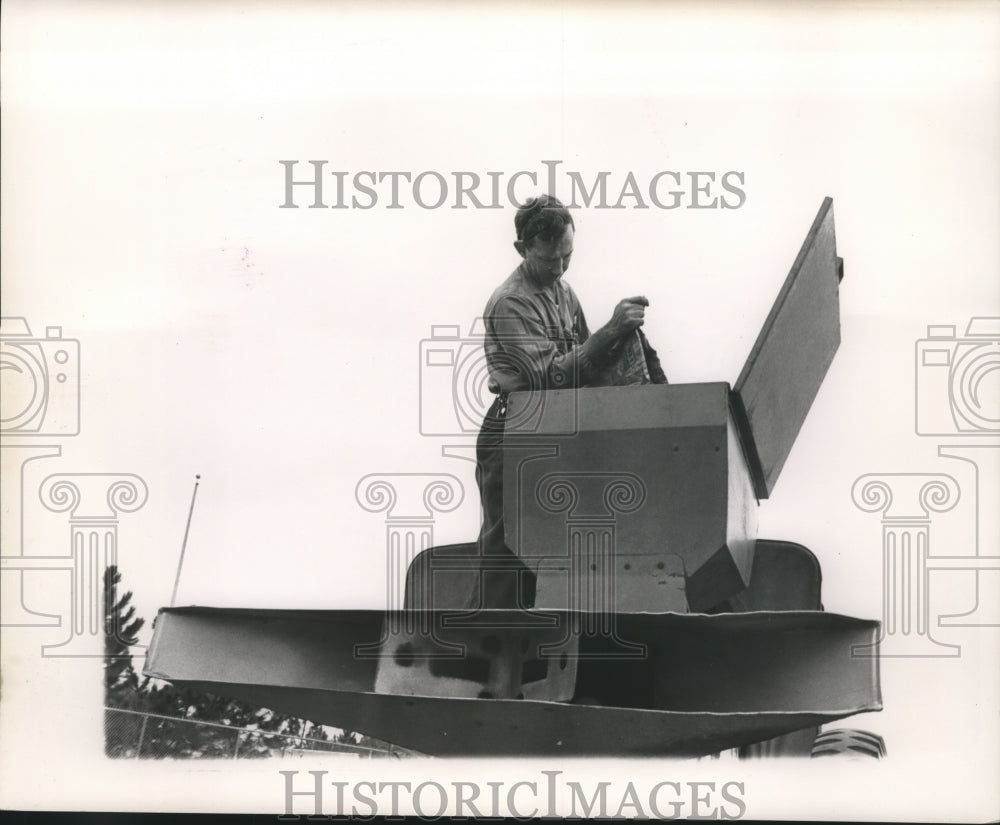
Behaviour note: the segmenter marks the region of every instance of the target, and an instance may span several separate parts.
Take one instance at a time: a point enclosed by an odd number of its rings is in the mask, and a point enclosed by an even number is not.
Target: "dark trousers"
[[[505,403],[498,397],[486,414],[477,442],[477,459],[476,478],[480,493],[483,520],[478,543],[481,571],[479,592],[470,595],[470,607],[491,608],[503,608],[530,607],[534,601],[534,576],[506,545],[504,528],[503,449]]]

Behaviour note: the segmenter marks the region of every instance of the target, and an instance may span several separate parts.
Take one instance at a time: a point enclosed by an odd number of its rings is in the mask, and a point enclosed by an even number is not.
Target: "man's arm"
[[[646,299],[640,296],[619,302],[610,321],[566,353],[560,353],[555,341],[551,340],[535,309],[530,303],[516,296],[507,296],[499,302],[487,322],[492,328],[490,332],[496,347],[492,358],[491,373],[501,392],[569,388],[584,385],[599,371],[616,343],[643,323]]]

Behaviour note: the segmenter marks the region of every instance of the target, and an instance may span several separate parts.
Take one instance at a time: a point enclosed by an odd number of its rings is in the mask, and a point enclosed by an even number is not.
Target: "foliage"
[[[109,757],[182,758],[263,758],[293,748],[297,750],[343,750],[344,744],[378,747],[383,743],[346,731],[339,731],[332,738],[324,726],[255,706],[245,702],[173,685],[146,677],[140,678],[133,664],[131,650],[145,621],[136,615],[130,590],[119,596],[120,573],[115,566],[109,566],[104,575],[105,658],[104,663],[105,705],[105,752]],[[115,712],[115,708],[136,713]]]
[[[121,598],[117,598],[117,590],[121,577],[115,565],[106,569],[104,577],[104,651],[105,655],[104,672],[107,703],[117,707],[134,708],[140,688],[138,676],[132,666],[130,647],[136,643],[138,631],[146,624],[143,619],[136,616],[135,607],[131,605],[132,591],[126,592]]]

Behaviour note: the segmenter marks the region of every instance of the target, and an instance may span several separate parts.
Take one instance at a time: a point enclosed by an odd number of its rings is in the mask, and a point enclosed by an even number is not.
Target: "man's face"
[[[561,238],[548,241],[537,238],[533,239],[529,246],[517,249],[523,256],[529,276],[539,284],[546,287],[555,283],[568,269],[573,251],[573,242],[574,234],[573,227],[567,226]]]

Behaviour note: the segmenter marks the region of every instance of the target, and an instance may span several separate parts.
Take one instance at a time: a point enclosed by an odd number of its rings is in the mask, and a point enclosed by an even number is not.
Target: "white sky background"
[[[512,210],[421,210],[406,195],[403,210],[283,210],[283,160],[327,159],[329,171],[544,171],[541,160],[558,159],[588,180],[605,170],[615,195],[630,170],[642,182],[661,170],[744,172],[747,201],[740,210],[578,210],[576,252],[569,275],[594,329],[604,323],[617,299],[642,292],[651,299],[646,329],[673,383],[735,379],[824,195],[834,197],[839,254],[846,260],[841,296],[843,342],[771,499],[760,507],[760,535],[807,544],[823,563],[825,608],[870,619],[881,616],[881,522],[850,502],[853,480],[869,472],[950,472],[964,485],[963,504],[934,527],[966,548],[975,522],[968,471],[936,455],[939,441],[914,435],[914,344],[932,323],[964,326],[971,315],[999,315],[1000,18],[988,4],[739,6],[500,7],[241,6],[240,4],[3,4],[3,315],[25,316],[37,335],[53,324],[82,343],[81,434],[25,474],[27,489],[53,472],[136,472],[150,486],[147,506],[121,518],[119,565],[146,620],[169,601],[195,473],[202,475],[177,604],[256,607],[383,607],[385,521],[355,503],[355,484],[368,473],[453,473],[465,484],[464,505],[435,523],[436,543],[474,540],[480,518],[472,464],[440,455],[447,440],[418,433],[419,345],[434,323],[468,325],[516,262]],[[997,807],[996,791],[975,784],[996,774],[998,669],[995,628],[935,629],[937,639],[964,646],[961,659],[883,661],[884,711],[849,723],[883,733],[895,761],[879,770],[889,786],[881,816],[956,816]],[[67,681],[97,679],[91,662],[38,659],[39,645],[58,642],[60,630],[4,629],[3,766],[48,702],[89,721],[67,752],[99,754],[99,715],[67,693]],[[66,553],[66,515],[46,513],[34,499],[25,505],[25,549]],[[232,765],[229,784],[205,799],[218,810],[277,806],[280,786],[260,790]],[[781,772],[775,763],[758,778],[758,816],[812,812],[813,800],[768,795]],[[968,576],[938,573],[933,605],[939,613],[967,610],[974,597]],[[36,609],[65,610],[66,593],[43,574],[27,582]],[[959,798],[944,798],[920,782],[919,766],[929,774],[963,779]],[[87,786],[64,802],[114,808],[113,798]],[[830,816],[872,815],[848,801]],[[998,604],[995,572],[980,596]],[[998,554],[994,535],[980,552]]]

